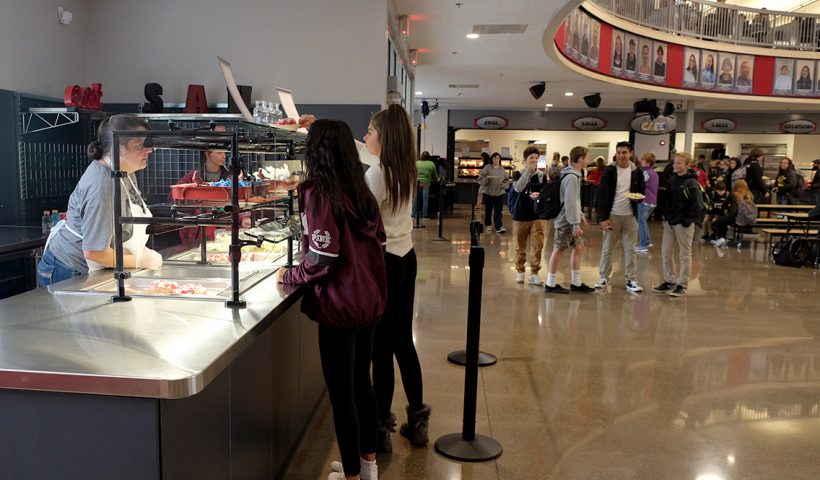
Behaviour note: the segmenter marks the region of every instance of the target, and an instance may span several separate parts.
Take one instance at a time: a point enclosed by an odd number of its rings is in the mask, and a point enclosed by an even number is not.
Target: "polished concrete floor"
[[[482,305],[481,350],[497,355],[499,364],[479,370],[476,431],[499,441],[505,450],[497,460],[480,463],[456,463],[436,454],[431,442],[442,435],[462,431],[464,369],[447,363],[447,353],[465,348],[469,246],[468,211],[456,209],[456,216],[445,220],[445,242],[433,242],[435,221],[413,233],[419,260],[414,333],[424,372],[425,401],[433,406],[429,448],[413,448],[397,432],[393,437],[394,453],[378,457],[381,479],[685,479],[694,480],[749,479],[820,479],[820,287],[819,270],[778,267],[768,261],[764,238],[738,250],[696,244],[689,294],[680,300],[647,291],[661,281],[660,225],[652,225],[655,245],[649,255],[638,255],[639,280],[648,293],[632,294],[625,292],[621,257],[617,258],[610,288],[593,294],[546,295],[541,288],[514,283],[512,234],[481,236],[486,255]],[[326,398],[316,412],[284,478],[316,480],[328,478],[330,460],[339,459]],[[581,271],[586,284],[595,282],[601,245],[600,228],[593,225],[584,236],[588,246]],[[406,403],[399,385],[393,410],[399,415]],[[557,280],[567,285],[569,272],[566,259]],[[545,251],[552,251],[550,235]]]

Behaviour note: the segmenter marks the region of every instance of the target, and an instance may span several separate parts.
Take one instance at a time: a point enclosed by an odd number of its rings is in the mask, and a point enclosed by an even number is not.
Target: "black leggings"
[[[340,330],[319,325],[319,347],[323,374],[327,387],[332,408],[337,442],[341,455],[345,475],[358,475],[360,471],[360,453],[374,453],[376,444],[376,400],[371,382],[369,369],[371,358],[375,325],[361,328],[357,330]]]
[[[728,227],[734,223],[735,219],[729,216],[722,215],[716,217],[712,222],[711,227],[713,231],[717,238],[726,238],[728,231]]]
[[[387,306],[383,317],[377,326],[374,344],[373,359],[373,381],[378,403],[378,414],[380,419],[385,420],[390,418],[395,382],[393,360],[395,356],[411,411],[417,411],[423,408],[423,389],[421,368],[413,340],[412,325],[414,305],[415,282],[417,271],[417,261],[415,251],[411,250],[403,258],[387,253],[386,258],[387,290]]]

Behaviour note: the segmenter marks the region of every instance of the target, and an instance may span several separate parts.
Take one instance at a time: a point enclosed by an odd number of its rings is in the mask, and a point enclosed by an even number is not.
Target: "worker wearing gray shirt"
[[[43,256],[38,266],[38,278],[42,287],[98,269],[113,267],[115,262],[113,244],[114,222],[113,183],[111,175],[111,154],[114,130],[147,130],[150,126],[136,115],[122,114],[108,118],[101,123],[98,132],[98,138],[88,146],[88,155],[93,161],[88,167],[70,196],[66,219],[55,226],[49,236]],[[151,216],[132,178],[133,173],[146,167],[149,153],[154,149],[144,146],[144,139],[137,137],[123,137],[119,146],[120,168],[130,175],[122,179],[123,191],[123,216]],[[147,236],[144,225],[128,225],[123,225],[124,267],[129,268],[143,268],[158,269],[162,264],[162,257],[156,252],[145,247]]]

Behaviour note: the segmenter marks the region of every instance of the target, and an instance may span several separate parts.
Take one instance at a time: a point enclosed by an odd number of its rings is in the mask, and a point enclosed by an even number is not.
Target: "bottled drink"
[[[258,100],[256,101],[255,102],[255,106],[253,110],[253,117],[256,123],[264,123],[263,120],[263,106],[262,108],[263,101]]]
[[[60,216],[58,210],[52,210],[50,215],[51,225],[54,226],[60,221]]]
[[[47,211],[43,211],[43,215],[41,219],[42,232],[43,236],[47,236],[49,234],[51,227],[51,220],[48,209]]]
[[[281,118],[282,120],[283,116],[280,110],[280,106],[277,102],[273,110],[273,117],[274,118],[270,119],[270,123],[277,123]]]

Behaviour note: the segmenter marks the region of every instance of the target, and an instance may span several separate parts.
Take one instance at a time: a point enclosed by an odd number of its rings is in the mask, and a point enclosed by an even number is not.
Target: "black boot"
[[[377,434],[376,453],[392,453],[392,443],[390,433],[395,432],[396,420],[396,415],[391,412],[388,420],[377,420]]]
[[[420,410],[414,412],[410,411],[410,407],[406,407],[408,422],[402,425],[399,432],[410,441],[410,443],[416,446],[426,446],[428,442],[428,433],[429,419],[431,412],[431,406],[424,404]]]

